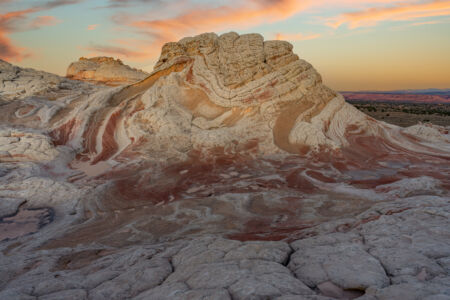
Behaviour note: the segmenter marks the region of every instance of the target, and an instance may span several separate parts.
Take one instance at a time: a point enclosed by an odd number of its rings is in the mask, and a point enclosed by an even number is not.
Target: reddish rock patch
[[[30,209],[26,209],[20,208],[18,212],[11,216],[4,217],[0,219],[0,241],[5,240],[14,239],[19,237],[37,232],[40,228],[52,222],[54,213],[52,208],[48,208]]]

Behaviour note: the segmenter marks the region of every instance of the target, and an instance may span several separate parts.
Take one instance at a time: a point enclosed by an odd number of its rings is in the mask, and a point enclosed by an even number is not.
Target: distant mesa
[[[124,64],[120,59],[115,59],[111,57],[102,57],[86,58],[82,57],[76,62],[71,63],[67,70],[67,77],[71,79],[81,80],[96,83],[104,84],[112,86],[131,84],[146,78],[149,74],[141,70],[136,69]]]
[[[450,92],[447,90],[442,90],[431,89],[427,90],[415,90],[393,91],[373,92],[369,91],[355,92],[342,92],[342,94],[347,100],[352,101],[380,102],[408,103],[440,104],[438,103],[446,104],[450,104]]]

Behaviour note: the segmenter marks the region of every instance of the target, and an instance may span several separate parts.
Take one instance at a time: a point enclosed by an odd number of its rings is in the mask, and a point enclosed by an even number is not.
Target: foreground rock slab
[[[435,199],[434,203],[421,204],[421,199],[407,198],[396,203],[397,207],[410,204],[416,207],[397,213],[382,216],[377,220],[360,225],[348,232],[326,233],[289,243],[281,242],[242,242],[210,236],[157,244],[129,246],[124,248],[81,246],[73,249],[63,248],[25,252],[12,248],[2,250],[2,291],[0,295],[2,299],[32,299],[56,299],[60,297],[72,297],[76,299],[196,299],[287,299],[446,299],[450,296],[450,271],[448,262],[450,257],[450,243],[448,239],[449,219],[442,217],[436,218],[432,211],[450,212],[450,199]],[[392,232],[389,236],[398,241],[387,247],[381,240],[380,232]],[[370,214],[384,209],[383,205],[379,205],[363,213]],[[431,248],[439,249],[439,252],[430,252]],[[426,244],[423,238],[425,232],[427,236]]]

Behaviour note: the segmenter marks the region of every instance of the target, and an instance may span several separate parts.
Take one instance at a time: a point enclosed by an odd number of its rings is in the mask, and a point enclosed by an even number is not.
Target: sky
[[[325,83],[332,88],[340,91],[450,88],[450,0],[226,0],[28,0],[0,0],[0,58],[17,65],[64,75],[69,64],[80,57],[109,56],[119,58],[127,64],[150,72],[158,58],[163,43],[206,32],[224,33],[234,31],[240,34],[251,33],[260,33],[268,40],[278,39],[290,41],[294,46],[294,52],[312,64],[321,74]]]

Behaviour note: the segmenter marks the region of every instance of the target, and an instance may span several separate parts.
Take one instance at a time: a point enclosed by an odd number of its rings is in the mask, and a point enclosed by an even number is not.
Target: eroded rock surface
[[[50,137],[38,132],[14,129],[6,127],[7,128],[0,128],[0,162],[15,161],[48,161],[53,160],[58,156],[58,151],[53,147],[53,143]]]
[[[41,71],[37,71],[33,69],[25,69],[12,65],[0,59],[0,100],[5,101],[9,101],[32,96],[41,96],[49,100],[53,100],[62,96],[65,95],[76,93],[77,90],[91,90],[90,86],[82,82],[73,81],[53,74]]]
[[[100,83],[112,86],[131,84],[146,78],[149,74],[141,70],[135,69],[123,64],[123,62],[110,57],[102,57],[86,58],[82,57],[76,62],[71,63],[67,70],[67,77],[73,79],[86,81],[96,83]]]
[[[0,63],[0,126],[0,229],[15,227],[0,243],[0,299],[315,299],[448,299],[450,295],[450,197],[450,157],[448,128],[425,125],[404,129],[373,120],[345,102],[342,96],[323,85],[319,74],[311,65],[294,54],[290,43],[264,40],[260,35],[205,34],[165,45],[153,73],[132,85],[113,87],[98,86]],[[20,211],[51,209],[54,215],[43,227],[34,215],[25,220],[32,230],[20,230]]]
[[[17,295],[46,299],[65,296],[77,299],[213,299],[352,299],[423,299],[446,299],[449,295],[449,269],[445,262],[450,256],[450,244],[447,238],[450,223],[443,213],[448,211],[448,200],[438,199],[431,203],[418,199],[406,198],[394,204],[400,211],[383,215],[371,222],[364,223],[346,232],[327,233],[289,243],[281,242],[242,242],[210,236],[164,243],[137,245],[117,248],[97,245],[34,251],[23,257],[14,249],[3,250],[2,261],[6,272],[2,273],[3,291],[0,296]],[[382,204],[363,213],[375,215],[388,208]],[[401,211],[403,205],[414,207]],[[431,213],[438,210],[442,216]],[[387,243],[386,238],[396,242]]]

